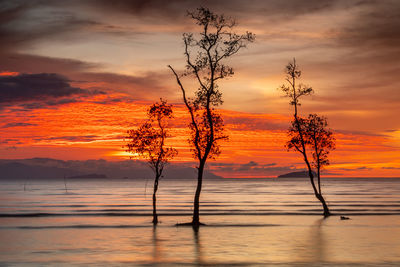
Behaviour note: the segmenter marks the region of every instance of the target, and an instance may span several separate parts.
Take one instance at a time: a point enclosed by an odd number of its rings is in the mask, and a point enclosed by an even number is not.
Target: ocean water
[[[312,193],[308,179],[229,179],[205,181],[201,197],[201,221],[207,225],[195,232],[191,227],[176,227],[177,223],[190,222],[196,180],[161,180],[158,195],[158,211],[161,222],[155,229],[151,223],[151,212],[152,180],[88,180],[68,179],[64,185],[64,180],[10,181],[0,181],[0,266],[85,266],[89,265],[100,266],[194,266],[220,265],[259,266],[400,266],[400,179],[389,178],[323,179],[323,190],[328,204],[334,216],[323,220],[321,206]],[[348,216],[351,220],[340,220],[340,215]]]

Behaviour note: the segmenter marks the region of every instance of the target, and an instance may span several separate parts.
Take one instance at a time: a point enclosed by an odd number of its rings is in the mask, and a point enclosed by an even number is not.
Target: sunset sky
[[[294,56],[303,72],[302,82],[313,87],[316,94],[303,100],[300,114],[317,113],[328,118],[329,126],[335,133],[337,149],[331,153],[331,165],[325,169],[325,176],[400,177],[400,2],[385,0],[340,0],[200,1],[125,1],[119,0],[87,1],[0,1],[0,159],[13,159],[43,157],[68,160],[104,159],[114,161],[130,159],[123,146],[125,132],[143,122],[147,107],[161,97],[174,105],[176,118],[172,123],[170,144],[180,151],[174,162],[195,166],[186,140],[188,120],[176,82],[167,65],[183,70],[184,65],[182,33],[199,31],[198,27],[185,15],[186,11],[201,6],[237,19],[237,32],[251,31],[256,34],[256,41],[226,62],[235,69],[235,75],[219,84],[224,100],[221,110],[230,140],[222,144],[222,153],[218,159],[209,161],[208,168],[215,173],[227,177],[269,177],[304,168],[301,158],[298,154],[286,151],[285,146],[292,107],[277,89],[284,81],[284,67]]]

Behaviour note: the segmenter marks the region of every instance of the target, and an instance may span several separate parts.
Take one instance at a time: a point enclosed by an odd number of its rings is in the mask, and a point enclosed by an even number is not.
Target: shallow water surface
[[[160,186],[158,202],[161,223],[154,229],[151,223],[151,181],[141,180],[68,180],[66,189],[63,181],[1,181],[0,189],[0,265],[12,266],[29,265],[115,265],[161,265],[206,265],[223,264],[227,265],[328,266],[396,266],[400,265],[400,179],[324,179],[324,191],[333,214],[350,216],[350,220],[341,221],[338,215],[323,220],[320,204],[314,199],[308,180],[254,180],[206,180],[202,194],[201,219],[206,225],[195,232],[191,227],[176,227],[176,223],[190,221],[195,181],[187,180],[163,180]]]

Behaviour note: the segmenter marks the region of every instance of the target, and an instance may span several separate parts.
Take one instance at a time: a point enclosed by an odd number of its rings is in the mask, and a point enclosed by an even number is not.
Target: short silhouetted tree
[[[330,164],[329,160],[328,155],[331,150],[335,149],[335,139],[331,130],[327,128],[328,125],[326,117],[321,117],[316,114],[310,114],[307,119],[305,128],[306,132],[306,136],[307,142],[311,148],[313,160],[312,165],[317,170],[318,186],[318,192],[322,195],[320,180],[320,172],[323,167]]]
[[[327,127],[327,119],[311,113],[307,118],[303,118],[298,115],[298,106],[301,106],[299,99],[303,96],[313,94],[313,89],[300,83],[297,83],[301,76],[301,72],[297,66],[295,59],[286,66],[286,78],[287,84],[282,85],[280,89],[291,99],[290,104],[294,106],[293,120],[289,129],[288,134],[290,139],[287,144],[287,148],[299,152],[302,156],[307,168],[310,180],[315,196],[322,204],[325,217],[329,216],[330,212],[321,190],[320,171],[323,167],[329,164],[329,160],[328,157],[329,151],[335,148],[335,140],[331,131]],[[316,171],[318,187],[315,185],[313,167]],[[311,153],[311,160],[309,154],[309,153]]]
[[[220,141],[228,138],[224,133],[224,124],[221,116],[215,108],[223,103],[222,98],[222,94],[219,90],[217,83],[220,80],[233,75],[233,69],[225,64],[224,61],[236,53],[248,43],[254,41],[255,36],[251,33],[247,32],[241,36],[232,31],[236,24],[234,20],[223,15],[219,15],[215,14],[206,8],[199,8],[193,12],[188,12],[188,16],[193,19],[195,23],[201,27],[201,31],[197,36],[192,33],[184,33],[183,36],[186,71],[179,75],[172,66],[168,66],[176,77],[176,80],[182,92],[184,103],[190,116],[190,122],[189,126],[191,133],[189,140],[194,157],[198,162],[197,186],[194,199],[193,219],[191,225],[197,228],[200,224],[199,217],[199,200],[202,187],[203,173],[207,159],[214,158],[220,154]],[[187,87],[183,86],[182,77],[191,77],[195,80],[197,89],[194,98],[187,97]]]
[[[161,102],[153,104],[149,109],[147,115],[149,119],[137,129],[127,131],[128,135],[127,152],[129,152],[140,158],[146,159],[155,175],[153,194],[153,222],[154,226],[158,223],[158,219],[156,205],[156,195],[158,188],[159,180],[162,175],[165,165],[177,154],[177,150],[173,148],[165,146],[165,140],[168,136],[168,120],[173,118],[172,106],[167,104],[167,102],[161,99]]]

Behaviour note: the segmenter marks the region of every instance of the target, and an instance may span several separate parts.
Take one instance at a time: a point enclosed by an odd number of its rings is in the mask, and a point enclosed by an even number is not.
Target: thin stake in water
[[[68,193],[67,184],[66,177],[64,174],[64,183],[65,189],[65,193]]]

